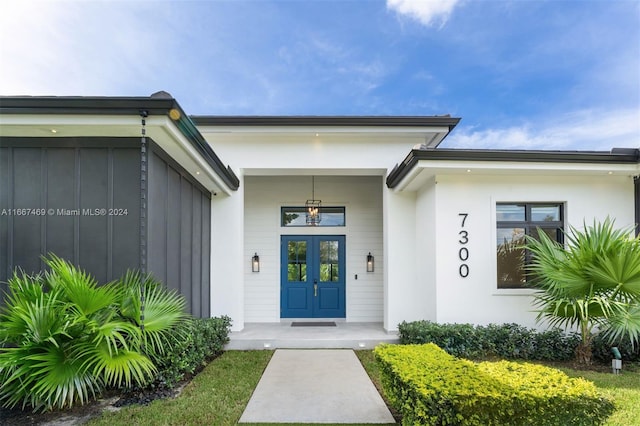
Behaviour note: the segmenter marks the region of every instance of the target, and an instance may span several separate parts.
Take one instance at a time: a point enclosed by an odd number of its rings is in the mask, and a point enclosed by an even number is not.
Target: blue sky
[[[602,150],[640,146],[640,0],[507,0],[217,1],[12,1],[4,1],[0,7],[0,95],[58,95],[145,96],[162,89],[172,94],[189,114],[208,115],[437,115],[450,114],[463,120],[441,146],[466,148]]]

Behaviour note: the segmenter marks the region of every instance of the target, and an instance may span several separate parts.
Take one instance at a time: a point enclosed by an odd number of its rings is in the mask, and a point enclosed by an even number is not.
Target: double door
[[[345,236],[329,236],[281,236],[281,318],[345,318]]]

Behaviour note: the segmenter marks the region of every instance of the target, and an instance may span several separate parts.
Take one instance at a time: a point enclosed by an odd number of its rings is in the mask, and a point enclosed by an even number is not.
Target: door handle
[[[314,297],[317,297],[317,290],[318,286],[317,284],[317,280],[314,280]]]

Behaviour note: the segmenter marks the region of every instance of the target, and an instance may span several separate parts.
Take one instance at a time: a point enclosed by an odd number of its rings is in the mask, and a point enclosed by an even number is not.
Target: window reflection
[[[497,221],[525,221],[525,206],[517,204],[500,204],[496,206],[496,215]]]
[[[526,276],[524,268],[525,262],[525,250],[523,246],[525,242],[525,228],[499,228],[497,234],[497,265],[498,287],[521,286],[526,283]]]
[[[281,212],[281,226],[286,227],[309,226],[306,222],[306,211],[304,207],[282,207]],[[325,227],[330,226],[345,226],[345,207],[321,207],[319,209],[319,213],[322,217],[322,221],[317,226]]]
[[[288,282],[307,282],[307,245],[306,241],[289,241],[287,249],[288,251]]]
[[[560,207],[557,205],[553,206],[531,206],[531,221],[543,221],[547,222],[552,221],[560,221]]]
[[[320,281],[322,282],[339,281],[338,250],[339,242],[338,241],[320,241]]]

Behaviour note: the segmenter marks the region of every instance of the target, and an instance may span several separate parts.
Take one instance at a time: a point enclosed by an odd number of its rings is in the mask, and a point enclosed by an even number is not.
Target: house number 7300
[[[469,273],[469,267],[467,263],[466,263],[469,257],[469,251],[467,247],[469,240],[469,234],[465,227],[466,221],[468,217],[468,213],[459,213],[458,215],[461,219],[461,224],[459,234],[458,232],[459,237],[458,241],[461,246],[458,252],[458,256],[461,263],[459,266],[459,275],[463,278],[468,277]]]

